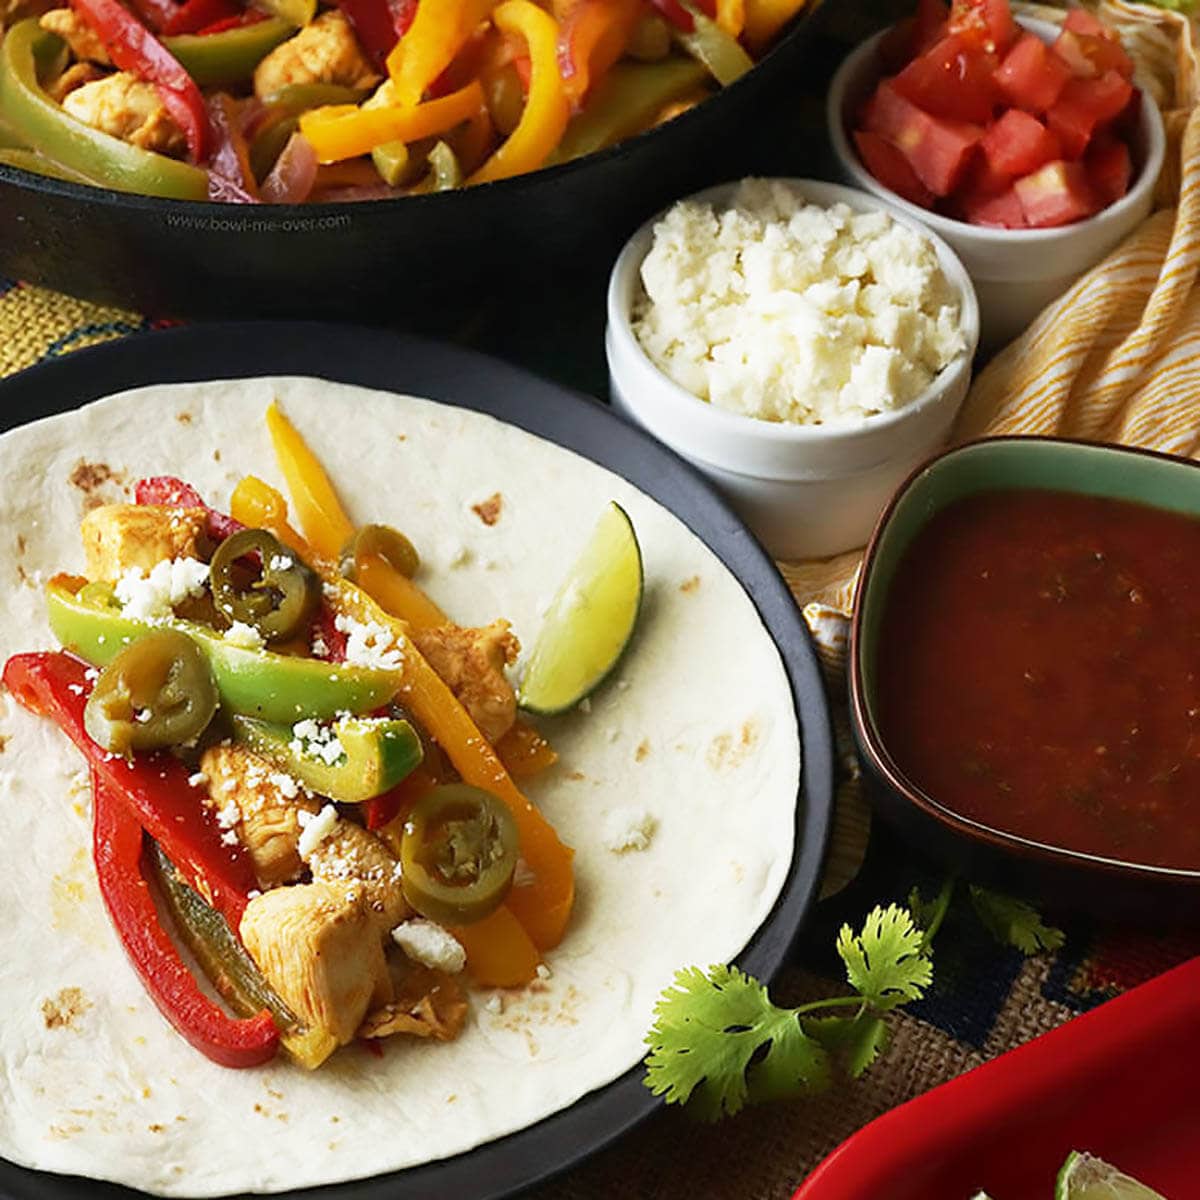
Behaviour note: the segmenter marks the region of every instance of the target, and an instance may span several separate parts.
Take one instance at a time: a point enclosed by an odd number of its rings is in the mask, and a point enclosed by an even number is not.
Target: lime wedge
[[[614,667],[630,639],[640,610],[643,587],[642,559],[636,535],[627,513],[615,502],[608,503],[589,540],[554,597],[530,657],[518,697],[522,709],[549,716],[568,710],[598,687]]]
[[[1133,1179],[1093,1155],[1073,1150],[1058,1173],[1055,1191],[1055,1200],[1166,1200],[1161,1194]]]

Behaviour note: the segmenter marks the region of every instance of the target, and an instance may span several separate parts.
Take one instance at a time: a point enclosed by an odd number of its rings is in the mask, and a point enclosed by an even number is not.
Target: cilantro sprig
[[[1036,909],[1025,901],[975,885],[968,885],[967,890],[972,907],[981,924],[999,943],[1017,949],[1027,956],[1062,948],[1066,939],[1061,929],[1046,924]],[[943,883],[936,897],[931,901],[925,901],[916,887],[909,892],[908,902],[916,923],[924,932],[924,948],[929,952],[934,937],[943,922],[959,882],[951,875]]]
[[[932,980],[932,964],[925,945],[925,935],[907,909],[892,905],[872,910],[858,934],[844,924],[836,944],[855,995],[829,998],[788,1009],[773,1004],[764,985],[732,966],[692,967],[678,972],[655,1006],[655,1023],[647,1035],[646,1086],[669,1103],[686,1105],[688,1112],[707,1122],[737,1113],[748,1104],[816,1094],[831,1086],[837,1069],[856,1079],[879,1057],[886,1045],[888,1031],[881,1015],[908,1001],[920,998]],[[825,1015],[836,1009],[854,1010],[842,1015]]]

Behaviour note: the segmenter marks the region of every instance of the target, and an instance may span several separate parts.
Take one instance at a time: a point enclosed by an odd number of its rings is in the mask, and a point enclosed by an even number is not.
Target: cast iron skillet
[[[285,316],[393,320],[464,298],[503,279],[528,296],[589,265],[610,262],[632,229],[676,197],[750,170],[748,130],[770,110],[774,92],[795,100],[795,81],[826,6],[802,14],[754,70],[692,111],[598,154],[529,175],[461,191],[381,201],[293,206],[242,206],[165,200],[76,185],[0,165],[0,274],[160,316]]]
[[[626,424],[600,404],[485,356],[407,336],[343,326],[281,322],[199,326],[142,335],[72,354],[0,382],[0,428],[13,427],[134,386],[272,374],[307,374],[380,389],[402,391],[485,412],[577,452],[622,475],[679,516],[741,581],[780,651],[793,695],[801,736],[802,768],[796,815],[797,848],[785,887],[773,910],[737,962],[764,981],[779,971],[815,897],[833,809],[832,750],[829,714],[817,660],[799,610],[773,564],[742,523],[685,463],[645,434]],[[453,1158],[373,1179],[288,1193],[286,1199],[353,1200],[426,1200],[434,1196],[466,1200],[497,1200],[581,1161],[649,1115],[660,1104],[643,1087],[638,1067],[536,1125]],[[36,1173],[0,1160],[0,1195],[13,1200],[129,1200],[131,1190],[83,1179]]]

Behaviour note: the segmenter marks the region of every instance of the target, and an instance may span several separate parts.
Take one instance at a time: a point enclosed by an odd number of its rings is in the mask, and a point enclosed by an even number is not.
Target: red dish
[[[818,1167],[794,1195],[795,1200],[968,1200],[982,1187],[996,1200],[1019,1200],[1052,1195],[1056,1172],[1071,1149],[1091,1151],[1174,1200],[1193,1200],[1200,1177],[1200,1087],[1195,1083],[1200,1062],[1200,958],[1196,958],[1078,1018],[885,1114],[848,1139]]]

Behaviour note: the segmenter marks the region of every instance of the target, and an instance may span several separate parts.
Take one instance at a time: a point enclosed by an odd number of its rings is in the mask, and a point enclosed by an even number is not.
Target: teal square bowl
[[[976,881],[1036,896],[1053,904],[1137,920],[1193,920],[1200,911],[1200,870],[1149,865],[1040,842],[961,815],[916,785],[898,766],[880,730],[879,711],[881,632],[890,589],[906,550],[934,516],[960,500],[982,492],[1002,490],[1046,490],[1132,502],[1200,519],[1200,465],[1187,460],[1125,447],[1047,438],[1011,437],[969,443],[939,455],[917,470],[898,490],[883,513],[868,546],[855,597],[850,650],[850,688],[853,728],[868,794],[876,810],[916,846]]]

